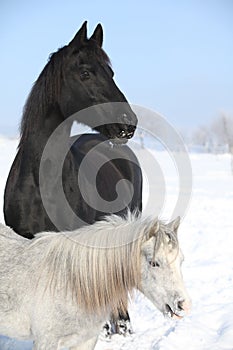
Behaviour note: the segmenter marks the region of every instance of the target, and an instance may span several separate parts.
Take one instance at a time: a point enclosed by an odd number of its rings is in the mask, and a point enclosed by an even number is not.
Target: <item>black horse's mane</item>
[[[55,105],[57,100],[59,101],[62,83],[63,81],[63,67],[69,56],[69,46],[65,46],[50,54],[49,59],[46,65],[35,82],[28,97],[23,110],[23,114],[20,126],[20,136],[19,149],[24,144],[28,137],[34,130],[38,133],[38,123],[41,115],[46,119],[46,112],[49,105]],[[73,50],[72,54],[76,54],[88,47],[94,59],[98,60],[101,63],[111,66],[111,62],[108,56],[104,50],[98,46],[94,40],[89,40],[78,50]]]

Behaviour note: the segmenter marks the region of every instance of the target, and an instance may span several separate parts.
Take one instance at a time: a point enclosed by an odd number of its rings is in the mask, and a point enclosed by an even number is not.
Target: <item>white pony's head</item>
[[[181,270],[181,266],[183,259],[183,255],[179,246],[177,236],[177,232],[180,222],[179,216],[177,219],[166,225],[157,220],[155,220],[150,229],[149,238],[142,246],[142,262],[141,268],[142,272],[140,289],[164,315],[174,318],[182,318],[184,315],[189,313],[191,306],[191,302],[185,287]]]

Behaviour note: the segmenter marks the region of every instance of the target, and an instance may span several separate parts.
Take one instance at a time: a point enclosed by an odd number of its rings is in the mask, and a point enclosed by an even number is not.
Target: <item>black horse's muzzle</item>
[[[119,126],[118,124],[119,129],[119,133],[117,134],[117,138],[122,139],[131,139],[133,136],[136,129],[137,122],[137,118],[135,114],[131,111],[128,113],[122,113],[118,118]]]
[[[101,125],[95,127],[95,131],[96,130],[107,137],[107,138],[111,140],[113,144],[125,144],[128,140],[132,138],[135,132],[138,120],[135,114],[127,103],[114,103],[111,104],[96,106],[97,111],[97,115],[99,115],[101,119]],[[103,123],[103,115],[107,119],[107,123]]]

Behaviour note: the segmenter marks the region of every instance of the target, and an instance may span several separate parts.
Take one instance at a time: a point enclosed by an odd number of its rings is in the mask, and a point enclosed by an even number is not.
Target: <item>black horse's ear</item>
[[[98,24],[95,29],[94,32],[91,37],[90,40],[95,40],[98,45],[98,46],[102,47],[103,41],[103,29],[101,24]]]
[[[78,47],[82,45],[87,39],[87,21],[85,21],[82,25],[81,27],[69,44],[69,46],[73,46],[77,48]]]

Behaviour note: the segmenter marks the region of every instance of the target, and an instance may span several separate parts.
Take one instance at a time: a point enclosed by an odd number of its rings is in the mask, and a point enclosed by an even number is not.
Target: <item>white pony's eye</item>
[[[151,267],[155,267],[159,268],[160,266],[160,264],[156,261],[151,260],[150,262],[149,260],[149,263]]]
[[[166,236],[168,244],[172,242],[172,236],[170,232],[166,232]]]

